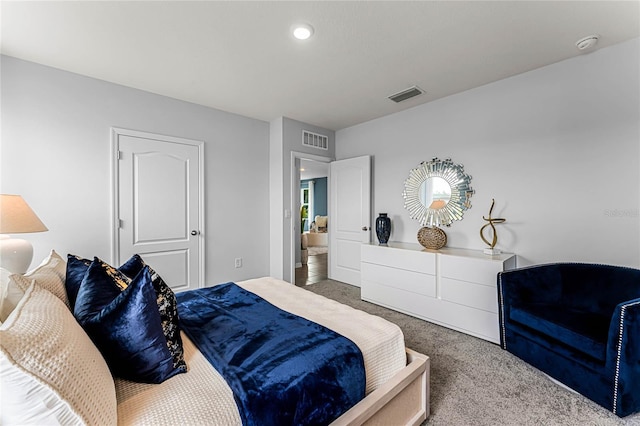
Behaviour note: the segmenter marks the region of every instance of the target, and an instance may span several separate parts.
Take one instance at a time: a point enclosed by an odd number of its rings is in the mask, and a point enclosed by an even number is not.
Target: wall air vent
[[[417,86],[414,86],[407,89],[397,93],[389,96],[388,98],[394,102],[398,103],[416,96],[423,94],[425,92]]]
[[[319,149],[328,150],[328,138],[327,136],[303,130],[302,145]]]

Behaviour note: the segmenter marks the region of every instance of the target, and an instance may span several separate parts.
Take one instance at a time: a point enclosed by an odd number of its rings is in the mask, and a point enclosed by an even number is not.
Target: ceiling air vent
[[[328,150],[328,138],[327,136],[303,130],[302,145],[319,149]]]
[[[414,86],[407,89],[387,97],[391,100],[398,103],[416,96],[420,95],[425,92],[416,86]]]

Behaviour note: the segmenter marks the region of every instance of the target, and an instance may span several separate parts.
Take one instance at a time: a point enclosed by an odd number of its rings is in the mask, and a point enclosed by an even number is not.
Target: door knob
[[[370,229],[366,226],[363,226],[362,229],[362,231],[367,231]]]
[[[191,233],[192,237],[193,236],[199,235],[199,231],[195,230],[192,230]]]

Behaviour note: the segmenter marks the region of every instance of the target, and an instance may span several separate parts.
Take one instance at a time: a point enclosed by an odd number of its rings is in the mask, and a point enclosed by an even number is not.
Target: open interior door
[[[371,233],[371,156],[363,156],[342,160],[330,162],[330,223],[329,278],[360,287],[360,253],[362,243],[370,243]]]

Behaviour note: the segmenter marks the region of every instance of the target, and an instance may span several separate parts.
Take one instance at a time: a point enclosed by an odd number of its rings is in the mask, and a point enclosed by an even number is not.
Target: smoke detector
[[[579,40],[575,43],[576,47],[581,51],[583,51],[588,50],[592,48],[596,45],[599,38],[599,36],[597,35],[590,35]]]

